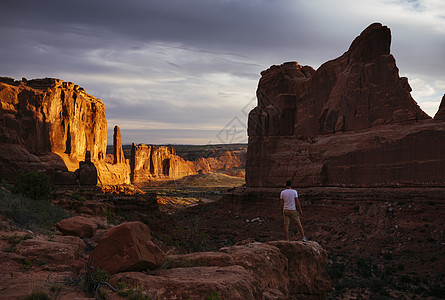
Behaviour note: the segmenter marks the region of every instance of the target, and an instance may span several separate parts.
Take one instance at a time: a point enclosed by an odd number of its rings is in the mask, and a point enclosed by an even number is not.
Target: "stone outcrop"
[[[410,95],[411,89],[406,78],[400,78],[394,57],[390,53],[391,34],[389,28],[376,23],[366,28],[353,42],[347,52],[338,58],[327,62],[315,70],[308,66],[302,66],[297,63],[288,63],[278,66],[273,66],[263,72],[257,90],[258,106],[250,112],[248,124],[249,141],[246,168],[246,185],[253,187],[281,187],[287,179],[293,179],[294,185],[305,186],[338,185],[363,186],[375,186],[399,184],[422,184],[443,185],[445,181],[444,167],[445,159],[442,154],[445,149],[445,122],[435,122],[423,112]],[[435,121],[441,121],[443,106],[435,117]]]
[[[107,232],[90,254],[90,258],[89,265],[95,268],[99,267],[104,270],[109,274],[113,274],[121,272],[132,271],[143,271],[149,269],[159,268],[165,261],[165,254],[160,248],[151,241],[151,235],[148,226],[140,222],[130,222],[121,224],[110,229]]]
[[[105,161],[107,137],[107,124],[105,114],[105,107],[101,100],[86,93],[84,89],[72,83],[50,78],[30,80],[15,81],[11,78],[1,77],[0,82],[0,98],[1,102],[0,113],[0,172],[3,178],[13,181],[19,168],[26,171],[34,170],[46,173],[56,184],[79,184],[79,177],[70,173],[83,168],[78,164],[83,161],[91,161],[94,165],[97,172],[96,183],[105,184],[130,183],[129,176],[129,165],[121,159],[115,166],[108,166]],[[89,172],[93,168],[89,167],[84,170]],[[87,152],[90,159],[85,159]]]
[[[120,273],[113,276],[111,283],[123,282],[131,286],[138,286],[142,288],[144,294],[151,298],[170,299],[182,298],[199,299],[205,299],[212,295],[217,295],[222,299],[298,299],[303,297],[307,299],[322,299],[331,288],[331,283],[326,273],[327,254],[317,243],[313,242],[304,243],[279,241],[280,242],[261,243],[255,242],[242,245],[223,248],[218,252],[207,252],[167,257],[167,261],[162,269],[151,271],[147,274],[135,272]]]
[[[123,149],[122,150],[121,137],[120,128],[117,126],[114,127],[113,144],[113,150],[114,148],[113,157],[113,162],[114,164],[118,164],[125,163],[125,159]]]
[[[131,167],[131,179],[133,183],[145,182],[151,180],[175,180],[190,175],[205,174],[221,170],[225,170],[240,167],[242,163],[240,158],[228,151],[224,152],[217,158],[211,157],[207,158],[201,157],[194,161],[187,161],[176,154],[174,148],[163,146],[156,146],[140,144],[138,145],[133,144],[132,146],[130,163]]]
[[[61,269],[61,266],[68,266],[80,257],[83,253],[85,249],[85,243],[79,237],[73,236],[64,236],[66,237],[59,236],[53,238],[55,239],[50,240],[45,237],[38,237],[40,236],[24,240],[17,245],[17,253],[30,260],[47,262],[51,262],[53,264],[58,264]]]
[[[80,216],[73,217],[62,220],[55,224],[56,228],[65,235],[79,236],[80,238],[93,237],[97,230],[97,224],[88,218]]]
[[[107,125],[105,115],[105,107],[102,101],[86,93],[84,89],[72,83],[50,78],[24,81],[1,80],[0,91],[2,118],[2,129],[1,133],[2,139],[6,143],[23,145],[30,153],[45,153],[49,152],[58,153],[81,162],[85,158],[86,151],[90,151],[92,160],[101,160],[105,156],[106,146],[106,135]]]

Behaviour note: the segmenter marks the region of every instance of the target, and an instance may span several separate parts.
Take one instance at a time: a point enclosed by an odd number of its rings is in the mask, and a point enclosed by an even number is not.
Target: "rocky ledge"
[[[67,236],[57,235],[52,238],[28,235],[17,244],[15,253],[8,253],[1,258],[3,271],[0,298],[25,297],[37,287],[49,293],[54,286],[53,282],[61,282],[69,286],[60,286],[58,293],[59,300],[86,296],[82,291],[68,284],[69,277],[74,285],[93,270],[104,270],[113,276],[108,284],[98,282],[110,297],[117,297],[117,293],[112,291],[111,287],[119,288],[121,293],[133,289],[138,289],[145,296],[156,299],[205,299],[216,295],[223,299],[321,299],[331,288],[331,282],[325,271],[327,260],[327,253],[317,242],[283,241],[276,241],[265,243],[246,241],[236,245],[222,248],[215,252],[199,252],[181,255],[166,255],[157,245],[152,242],[149,228],[141,222],[122,223],[107,230],[98,220],[74,217],[60,222],[59,226]],[[86,227],[89,235],[94,232],[94,237],[82,239],[78,236],[84,236]],[[95,245],[92,252],[88,254],[92,245]],[[24,272],[25,261],[28,269]]]

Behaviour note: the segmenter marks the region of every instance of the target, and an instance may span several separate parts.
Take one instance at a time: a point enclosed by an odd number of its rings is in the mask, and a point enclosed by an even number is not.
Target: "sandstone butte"
[[[105,113],[105,106],[102,101],[86,93],[84,89],[73,83],[51,78],[17,81],[8,77],[0,77],[0,177],[13,182],[19,170],[40,172],[48,174],[55,184],[94,184],[108,185],[129,184],[132,177],[137,182],[148,179],[155,180],[176,179],[189,175],[239,167],[241,163],[239,158],[228,153],[216,158],[201,158],[194,162],[186,161],[177,155],[172,149],[163,146],[159,147],[141,145],[133,147],[131,162],[131,170],[129,161],[125,159],[121,143],[121,134],[118,126],[114,127],[113,144],[114,155],[106,155],[107,139],[107,123]]]
[[[278,66],[273,66],[262,72],[257,89],[258,105],[249,113],[248,126],[249,137],[246,170],[246,185],[250,187],[273,187],[282,186],[286,179],[292,179],[297,186],[382,186],[405,185],[445,185],[445,95],[434,119],[424,113],[411,96],[407,78],[399,76],[394,57],[390,54],[391,34],[389,28],[378,23],[374,23],[364,30],[352,43],[348,50],[341,56],[325,63],[316,70],[309,66],[302,66],[295,62],[288,62]]]

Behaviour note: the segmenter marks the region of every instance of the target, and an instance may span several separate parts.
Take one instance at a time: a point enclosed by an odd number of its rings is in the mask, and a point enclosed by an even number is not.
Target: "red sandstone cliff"
[[[96,170],[87,173],[97,173],[97,181],[102,184],[129,183],[129,168],[123,163],[112,166],[105,164],[107,125],[105,114],[105,107],[102,101],[86,93],[84,89],[72,83],[50,78],[30,80],[15,81],[11,78],[0,78],[0,98],[1,102],[0,117],[0,172],[3,177],[12,180],[19,169],[28,170],[40,170],[50,175],[54,182],[62,184],[76,184],[76,176],[73,172],[79,169],[80,175],[85,174],[80,167],[79,163],[85,160],[87,152]],[[117,172],[120,176],[113,176]]]
[[[286,63],[280,66],[274,66],[263,72],[257,90],[258,106],[250,112],[248,127],[249,140],[246,170],[246,185],[251,186],[280,186],[289,178],[293,179],[296,185],[310,186],[315,185],[384,185],[400,183],[409,184],[445,184],[445,122],[440,122],[443,118],[443,101],[440,109],[434,120],[424,113],[410,95],[411,89],[406,78],[400,78],[394,57],[390,53],[391,34],[389,28],[376,23],[366,28],[353,42],[348,51],[338,58],[325,63],[317,70],[294,63]]]

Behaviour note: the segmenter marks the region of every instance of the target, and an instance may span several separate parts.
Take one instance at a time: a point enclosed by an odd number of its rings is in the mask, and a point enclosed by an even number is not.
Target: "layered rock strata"
[[[94,164],[97,172],[97,182],[104,184],[129,183],[129,169],[122,160],[114,166],[108,166],[105,161],[107,134],[107,124],[105,114],[105,107],[101,100],[86,93],[84,89],[73,83],[51,78],[15,81],[11,78],[0,78],[0,98],[1,102],[0,117],[0,170],[2,177],[12,180],[20,168],[26,171],[37,170],[48,174],[56,184],[74,184],[79,183],[79,178],[75,174],[69,173],[80,169],[79,163],[86,160],[87,152],[90,161]]]
[[[253,187],[258,186],[271,187],[282,186],[286,179],[293,179],[295,185],[305,186],[338,185],[358,186],[404,184],[422,184],[443,185],[445,181],[445,158],[442,154],[445,150],[445,122],[441,122],[443,113],[443,104],[434,120],[424,113],[410,95],[411,89],[406,78],[399,76],[394,57],[390,53],[391,34],[389,28],[376,23],[366,28],[353,42],[347,52],[338,58],[325,63],[317,70],[294,62],[272,67],[262,72],[257,91],[258,106],[249,113],[248,130],[249,140],[246,169],[246,185]]]

